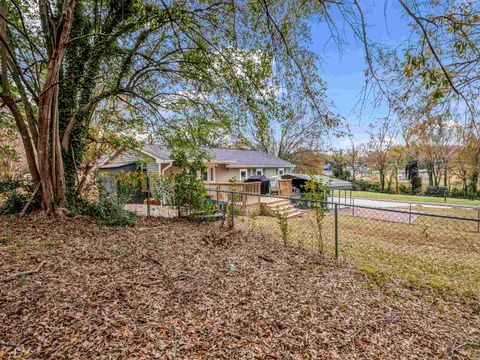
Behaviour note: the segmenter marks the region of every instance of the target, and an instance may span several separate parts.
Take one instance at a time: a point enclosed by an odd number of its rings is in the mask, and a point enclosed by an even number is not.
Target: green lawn
[[[387,289],[394,290],[410,289],[422,293],[427,301],[434,301],[438,298],[470,305],[479,311],[480,287],[480,233],[476,232],[476,224],[466,224],[460,221],[423,217],[415,218],[412,224],[399,222],[376,220],[368,217],[350,216],[347,212],[339,215],[339,243],[340,257],[355,265],[360,272]],[[313,214],[305,213],[301,216],[288,219],[287,243],[306,250],[317,251],[319,242],[323,242],[325,253],[334,255],[334,215],[326,215],[322,223],[322,236],[320,241]],[[265,216],[249,217],[237,217],[235,227],[252,229],[258,233],[284,241],[277,219]]]
[[[420,202],[445,203],[444,198],[438,197],[419,196],[411,195],[399,195],[380,193],[375,192],[359,191],[352,191],[352,196],[357,197],[379,199],[392,200],[403,201]],[[472,200],[452,198],[447,197],[446,202],[447,204],[470,205],[480,205],[480,200]],[[343,190],[341,195],[343,197]],[[335,193],[338,194],[338,192]]]

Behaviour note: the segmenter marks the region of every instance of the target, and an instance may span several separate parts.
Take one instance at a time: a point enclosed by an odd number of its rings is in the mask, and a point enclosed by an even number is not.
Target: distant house
[[[207,171],[202,175],[207,183],[237,181],[245,181],[249,176],[258,175],[264,175],[269,177],[291,173],[295,165],[291,163],[261,151],[253,150],[238,150],[228,149],[212,148],[207,150],[210,156],[210,160],[206,163]],[[139,164],[146,162],[146,170],[147,174],[154,174],[160,177],[167,177],[172,173],[179,173],[181,169],[173,165],[169,150],[157,145],[144,145],[140,151],[127,149],[107,161],[103,165],[99,167],[99,172],[110,175],[115,175],[115,173],[133,171],[139,167]]]

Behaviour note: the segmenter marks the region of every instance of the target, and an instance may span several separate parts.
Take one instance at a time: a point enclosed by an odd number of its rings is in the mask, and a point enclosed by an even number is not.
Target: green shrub
[[[472,200],[474,200],[478,198],[479,196],[479,192],[477,192],[476,188],[469,186],[467,190],[467,199]]]
[[[30,182],[18,180],[14,180],[10,181],[0,181],[0,214],[9,214],[20,213],[29,199],[34,190],[34,184]],[[30,211],[34,210],[40,207],[40,202],[36,199],[33,200],[29,208]]]
[[[13,190],[6,194],[6,199],[0,207],[0,214],[17,214],[21,212],[27,203],[30,198],[32,192],[21,193],[17,190]],[[40,200],[36,199],[31,202],[28,211],[36,210],[40,208]]]
[[[0,208],[0,213],[5,214],[9,214],[20,213],[23,209],[28,200],[29,196],[26,194],[22,194],[15,190],[10,192],[7,196],[6,200]]]
[[[377,184],[364,180],[354,180],[356,181],[351,181],[354,187],[354,190],[379,192],[380,188],[379,184]]]
[[[465,189],[452,188],[450,192],[450,197],[457,198],[464,198],[466,197],[466,193]]]
[[[24,187],[28,188],[33,187],[33,183],[21,180],[8,180],[6,181],[0,181],[0,193],[3,193],[10,192],[19,188]]]
[[[411,187],[404,184],[400,184],[399,186],[399,190],[400,194],[410,194],[412,193],[411,188]]]
[[[71,214],[74,215],[84,215],[96,218],[105,225],[112,226],[133,226],[136,221],[137,215],[131,211],[125,210],[123,202],[107,197],[101,197],[100,201],[95,203],[82,200],[77,201],[74,207],[70,208]]]
[[[450,196],[450,192],[449,192],[448,188],[444,187],[440,187],[430,186],[424,191],[423,195],[428,196],[439,197]]]

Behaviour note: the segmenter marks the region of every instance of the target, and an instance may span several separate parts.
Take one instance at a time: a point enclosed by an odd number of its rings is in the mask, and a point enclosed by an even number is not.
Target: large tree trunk
[[[470,182],[469,186],[472,192],[476,193],[477,191],[477,186],[479,178],[479,172],[476,170],[474,170],[470,176]]]
[[[445,162],[444,169],[444,187],[447,188],[448,188],[448,162]]]
[[[8,77],[8,57],[7,44],[3,42],[8,40],[6,24],[5,20],[6,16],[6,10],[4,0],[0,0],[0,35],[2,39],[0,56],[1,58],[1,71],[2,89],[1,98],[11,112],[14,118],[23,142],[27,163],[34,181],[39,181],[39,175],[35,158],[35,151],[33,142],[28,130],[28,127],[18,106],[12,94],[11,95]]]
[[[434,185],[435,187],[439,187],[440,185],[442,174],[440,165],[436,164],[438,165],[434,165]]]
[[[393,174],[393,172],[391,171],[387,180],[387,192],[389,192],[389,194],[392,190]]]
[[[64,171],[61,152],[58,117],[58,80],[59,72],[65,50],[65,45],[70,33],[73,17],[74,0],[72,0],[71,6],[66,8],[63,18],[57,30],[57,34],[55,40],[55,46],[49,60],[46,76],[42,91],[39,96],[39,103],[38,124],[39,132],[38,159],[40,179],[40,183],[42,191],[42,207],[48,213],[52,212],[56,207],[57,203],[62,208],[65,203],[65,190]]]
[[[384,169],[382,168],[380,168],[379,171],[380,180],[381,190],[383,192],[385,188],[385,180]]]
[[[21,76],[16,67],[8,66],[9,60],[14,61],[15,52],[9,49],[5,17],[6,19],[4,0],[0,1],[0,31],[2,42],[1,54],[2,74],[2,98],[14,117],[24,144],[28,165],[34,181],[41,189],[38,193],[41,199],[42,209],[49,214],[64,206],[65,199],[64,182],[64,170],[61,153],[58,117],[58,76],[65,50],[65,46],[68,41],[73,19],[73,10],[75,6],[75,0],[66,0],[63,9],[59,24],[45,36],[50,50],[45,78],[41,92],[37,97],[38,107],[37,129],[30,131],[23,115],[17,106],[9,87],[9,70],[12,74],[11,78],[16,79]],[[46,8],[45,1],[39,1],[39,9],[41,14],[45,15]],[[25,108],[30,108],[29,99],[21,97]],[[21,92],[23,83],[17,82]],[[44,31],[50,31],[44,25]],[[50,22],[47,26],[55,27]]]
[[[426,162],[426,170],[427,170],[429,186],[431,187],[434,186],[433,176],[433,172],[434,173],[432,164],[430,162]]]
[[[394,178],[395,180],[395,193],[398,194],[400,193],[399,189],[398,172],[398,168],[395,168]]]

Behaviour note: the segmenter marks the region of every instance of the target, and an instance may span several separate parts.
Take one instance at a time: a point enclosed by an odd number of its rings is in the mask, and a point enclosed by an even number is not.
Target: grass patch
[[[155,247],[157,247],[158,246],[160,241],[158,237],[153,237],[150,241],[151,245]]]
[[[340,256],[355,265],[360,272],[365,275],[375,284],[387,287],[398,286],[417,291],[424,292],[426,296],[432,296],[473,304],[480,299],[480,233],[469,231],[462,231],[462,225],[451,220],[435,219],[424,217],[417,218],[413,224],[391,222],[351,216],[341,215],[339,219],[339,242]],[[308,213],[301,217],[288,219],[290,229],[289,240],[293,246],[303,246],[312,252],[316,250],[314,229]],[[236,224],[281,240],[281,233],[273,217],[258,216],[253,224],[249,222],[249,218],[245,217]],[[328,215],[324,221],[324,232],[325,252],[334,255],[334,216]]]
[[[5,246],[10,244],[13,240],[13,239],[12,235],[8,233],[9,234],[3,235],[5,236],[0,237],[0,246]]]
[[[14,242],[12,240],[6,248],[7,251],[13,254],[17,254],[25,251],[34,249],[38,250],[45,249],[51,249],[59,246],[60,245],[56,240],[52,239],[40,240],[25,239],[21,239]]]
[[[420,202],[439,203],[446,204],[469,205],[480,206],[480,200],[473,200],[453,198],[447,197],[445,202],[443,197],[435,197],[415,195],[390,194],[373,192],[363,191],[352,191],[352,196],[359,198],[367,198],[389,200],[403,201],[416,202]]]
[[[123,253],[125,251],[124,247],[123,247],[119,245],[115,245],[112,250],[114,253],[119,254]]]
[[[368,264],[364,266],[363,271],[368,278],[372,281],[379,285],[384,285],[386,280],[386,276],[384,272],[377,267],[376,265],[372,264]]]

